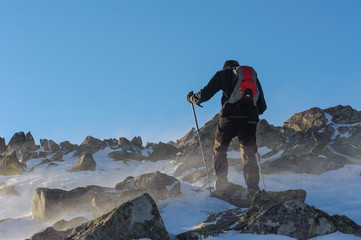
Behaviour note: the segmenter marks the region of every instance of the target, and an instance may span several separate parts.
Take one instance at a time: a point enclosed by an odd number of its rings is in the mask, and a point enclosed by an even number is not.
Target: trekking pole
[[[259,170],[261,177],[263,185],[265,191],[267,191],[266,188],[264,180],[264,178],[260,162],[260,155],[257,151],[256,155],[257,163],[259,167]]]
[[[210,180],[208,170],[207,163],[205,159],[203,148],[202,146],[200,134],[197,120],[195,111],[194,106],[193,102],[192,104],[191,102],[194,117],[197,131],[200,147],[200,149],[201,151],[204,164],[205,164],[207,177],[208,181],[208,186],[209,186],[208,188],[210,192],[211,195],[212,192],[211,191],[212,187],[210,185]]]

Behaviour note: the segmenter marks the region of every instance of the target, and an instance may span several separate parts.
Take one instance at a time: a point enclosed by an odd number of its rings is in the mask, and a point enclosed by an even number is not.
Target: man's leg
[[[232,129],[232,125],[227,118],[220,118],[217,128],[216,133],[215,143],[213,151],[214,153],[214,166],[216,177],[216,189],[220,189],[225,186],[228,182],[228,177],[227,179],[228,171],[228,167],[227,152],[230,142],[234,136]]]
[[[243,171],[246,184],[248,189],[259,190],[259,185],[258,187],[259,179],[259,168],[257,162],[256,155],[257,151],[256,138],[256,129],[257,123],[246,123],[243,133],[239,137],[240,142],[242,159],[243,163]]]

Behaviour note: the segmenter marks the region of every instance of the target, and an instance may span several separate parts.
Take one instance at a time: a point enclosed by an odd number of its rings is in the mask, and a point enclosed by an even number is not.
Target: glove
[[[187,100],[189,103],[193,103],[191,99],[191,98],[194,94],[193,91],[190,91],[187,96]]]

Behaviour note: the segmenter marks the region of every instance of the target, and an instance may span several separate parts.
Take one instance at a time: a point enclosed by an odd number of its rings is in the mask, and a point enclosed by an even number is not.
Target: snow
[[[19,176],[0,176],[0,183],[4,182],[8,185],[14,185],[16,190],[20,192],[22,196],[7,195],[0,198],[0,240],[13,240],[29,238],[33,233],[53,224],[52,222],[44,222],[34,217],[31,212],[33,194],[37,187],[59,188],[69,190],[82,186],[97,185],[112,188],[128,176],[138,176],[145,173],[160,171],[169,175],[174,173],[176,166],[174,162],[166,160],[154,162],[148,161],[114,161],[105,156],[113,149],[106,148],[93,155],[97,163],[97,170],[93,172],[76,172],[70,173],[65,170],[71,169],[78,157],[72,157],[72,153],[64,156],[64,162],[56,162],[60,166],[47,169],[47,164],[36,167],[34,171],[25,173]],[[267,190],[278,191],[292,189],[303,189],[307,191],[306,203],[315,206],[331,215],[336,214],[348,216],[361,226],[361,184],[361,165],[346,165],[343,169],[328,172],[318,176],[306,174],[283,173],[264,176]],[[209,192],[204,187],[202,192],[195,191],[201,188],[181,182],[182,195],[172,199],[163,200],[157,204],[167,229],[171,236],[187,231],[201,224],[211,214],[234,208],[235,207],[219,199],[210,197]],[[216,237],[210,237],[206,239],[257,239],[272,240],[293,239],[286,236],[272,235],[241,234],[237,232],[229,232]],[[330,235],[314,238],[317,240],[332,239],[341,239],[352,240],[361,239],[357,237],[340,233],[335,233]],[[242,174],[230,167],[229,174],[229,181],[245,186]],[[40,163],[45,158],[28,161],[28,169]],[[64,220],[70,220],[73,216],[66,216]],[[268,148],[259,151],[269,152]],[[240,153],[235,152],[228,155],[236,155]]]

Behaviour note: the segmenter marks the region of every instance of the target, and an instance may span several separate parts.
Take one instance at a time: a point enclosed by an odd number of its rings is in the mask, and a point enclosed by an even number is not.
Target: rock
[[[25,146],[24,146],[27,151],[35,151],[41,148],[40,147],[40,146],[35,144],[35,141],[30,131],[25,135]]]
[[[62,151],[60,151],[60,150],[56,152],[51,158],[52,161],[63,161],[63,155],[64,155]]]
[[[91,153],[87,153],[78,160],[75,163],[72,169],[68,170],[69,172],[84,171],[95,171],[96,169],[96,162],[93,157]]]
[[[72,233],[67,239],[77,240],[84,239],[137,239],[144,238],[164,240],[170,239],[156,205],[153,199],[147,194],[141,196],[123,204],[117,208],[101,217],[75,228]]]
[[[12,194],[12,195],[21,196],[21,194],[16,190],[14,185],[9,185],[11,186],[5,186],[2,188],[0,188],[0,197],[1,197]]]
[[[142,140],[140,136],[136,137],[134,137],[131,141],[132,144],[137,148],[142,149],[143,147],[143,145]]]
[[[104,139],[103,142],[108,146],[113,149],[119,148],[118,144],[118,140],[114,138],[109,138],[111,139]]]
[[[262,147],[265,146],[272,149],[277,148],[278,148],[284,143],[286,139],[283,135],[280,127],[273,127],[275,126],[269,124],[266,120],[262,119],[261,119],[257,125],[257,135],[256,133],[257,145],[258,147]]]
[[[164,144],[166,143],[159,142],[159,144],[153,144],[151,145],[152,151],[150,155],[149,156],[149,160],[155,161],[160,160],[164,160],[173,159],[175,158],[177,153],[178,153],[178,149],[175,147],[169,144]]]
[[[25,133],[23,132],[17,132],[19,133],[15,133],[8,144],[7,148],[7,152],[8,154],[12,154],[14,151],[18,151],[24,146],[25,142]]]
[[[60,143],[60,146],[61,150],[67,153],[71,152],[76,150],[78,146],[77,144],[72,144],[68,141],[64,141]]]
[[[132,194],[134,197],[139,196],[145,193],[150,194],[155,201],[162,200],[173,197],[175,197],[181,194],[180,187],[180,183],[177,179],[172,177],[158,171],[152,173],[144,174],[138,177],[127,177],[124,181],[119,183],[115,185],[116,190],[121,191],[126,191],[128,195]]]
[[[59,166],[58,164],[54,163],[49,163],[46,168],[49,168]]]
[[[35,191],[33,199],[32,210],[33,215],[41,219],[49,221],[56,221],[60,219],[65,214],[69,212],[73,213],[78,212],[91,211],[91,202],[94,197],[98,194],[104,192],[104,188],[97,186],[88,186],[86,187],[81,187],[68,191],[63,190],[59,189],[37,188]]]
[[[123,151],[115,151],[107,154],[107,157],[110,158],[114,159],[116,161],[126,161],[131,159],[132,160],[145,160],[149,159],[145,156],[133,153],[131,153]]]
[[[31,240],[63,240],[68,237],[71,233],[71,230],[65,231],[58,231],[51,227],[48,227],[43,231],[39,233],[33,235],[30,239]]]
[[[52,154],[53,153],[57,152],[61,150],[58,144],[56,144],[53,140],[49,140],[49,150]]]
[[[251,204],[255,196],[260,191],[250,191],[239,185],[233,184],[234,183],[229,183],[226,189],[222,191],[217,190],[211,193],[211,197],[216,197],[226,201],[231,204],[238,207],[244,208],[248,208]],[[306,196],[306,192],[300,189],[298,190],[291,190],[276,192],[269,191],[267,194],[274,199],[278,201],[283,201],[295,199],[302,201],[305,201]]]
[[[25,151],[23,151],[20,156],[20,161],[23,163],[25,163],[32,158],[33,154],[32,156],[32,153]]]
[[[49,155],[51,154],[48,152],[39,152],[38,157],[41,158],[45,158]]]
[[[361,236],[361,227],[345,216],[341,216],[335,215],[331,217],[326,213],[316,208],[305,204],[302,200],[296,199],[288,200],[290,199],[274,198],[262,190],[255,194],[252,204],[248,210],[242,212],[241,208],[229,210],[225,212],[211,215],[204,223],[199,225],[197,229],[183,233],[177,236],[179,240],[188,239],[201,239],[210,236],[215,236],[230,231],[238,231],[242,233],[263,234],[273,234],[284,235],[295,238],[300,240],[307,239],[332,233],[339,231],[343,233],[353,234],[357,236]]]
[[[5,139],[0,137],[0,154],[4,153],[6,150],[6,148]]]
[[[47,139],[40,139],[40,144],[43,149],[45,152],[49,152],[50,151],[49,142]]]
[[[100,149],[104,149],[106,146],[106,144],[102,141],[98,139],[91,136],[87,136],[80,146],[77,149],[73,155],[75,157],[84,155],[88,153],[93,154],[100,150]]]
[[[176,144],[180,147],[184,146],[190,141],[194,139],[196,135],[196,132],[195,128],[192,128],[191,130],[187,132],[185,136],[180,139],[176,141]]]
[[[328,121],[322,109],[315,107],[303,112],[295,114],[283,124],[283,127],[291,128],[297,131],[301,131],[306,132],[310,130],[312,131],[317,130],[319,130],[325,127]]]
[[[89,221],[89,220],[83,217],[78,217],[76,218],[69,220],[71,221],[66,221],[62,219],[62,220],[57,221],[56,223],[51,226],[54,230],[58,231],[62,231],[67,230],[67,229],[76,227],[80,225]]]
[[[332,121],[337,124],[352,124],[361,122],[361,111],[357,111],[353,109],[348,105],[346,106],[339,105],[337,106],[325,109],[324,111],[329,114],[332,115]]]
[[[25,171],[26,165],[26,164],[19,162],[16,155],[16,154],[15,150],[11,155],[7,156],[1,160],[0,161],[0,175],[8,176],[13,175],[20,175]],[[10,149],[12,148],[11,146]]]

